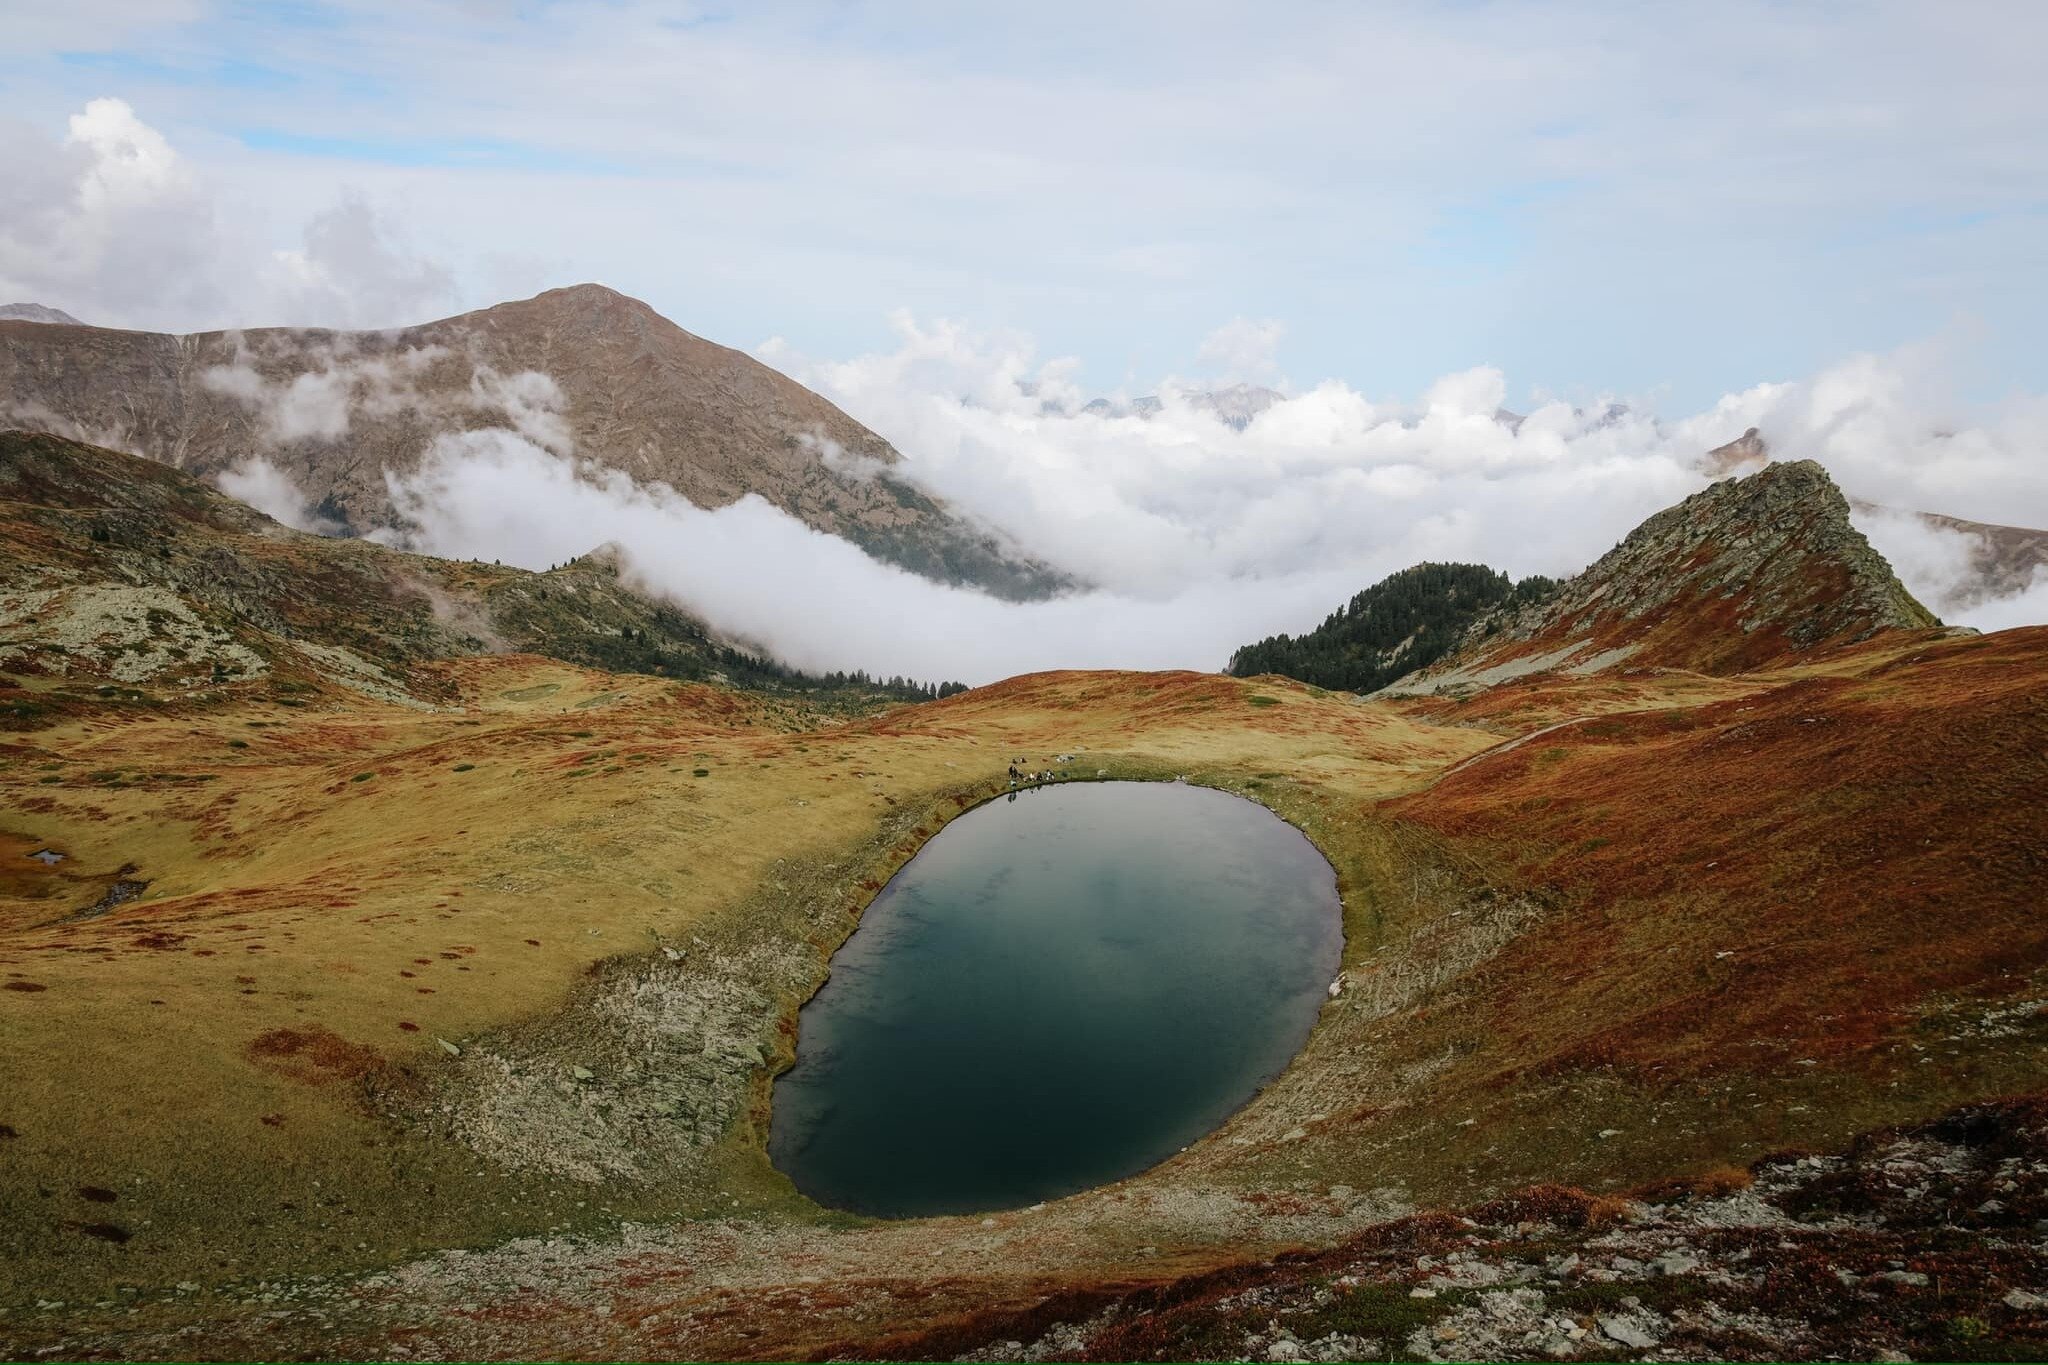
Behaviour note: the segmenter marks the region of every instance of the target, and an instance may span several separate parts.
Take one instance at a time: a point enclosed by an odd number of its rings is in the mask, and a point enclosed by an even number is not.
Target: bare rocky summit
[[[1749,427],[1739,438],[1707,451],[1701,459],[1701,464],[1712,474],[1723,477],[1755,471],[1769,462],[1770,452],[1757,427]]]
[[[19,302],[0,306],[0,321],[20,321],[55,324],[82,325],[79,320],[62,311],[35,302]]]
[[[1720,675],[1742,671],[1823,645],[1864,640],[1884,630],[1922,629],[1941,624],[1898,581],[1888,565],[1850,521],[1848,503],[1818,463],[1799,461],[1773,464],[1746,478],[1722,481],[1647,520],[1600,560],[1539,602],[1480,619],[1448,658],[1389,686],[1389,694],[1462,693],[1538,672],[1592,673],[1618,666],[1679,668]]]
[[[886,441],[816,394],[745,354],[690,334],[642,302],[588,283],[414,327],[374,333],[274,328],[175,335],[24,321],[0,321],[0,420],[142,455],[207,478],[261,455],[297,485],[312,515],[353,533],[406,528],[388,481],[418,472],[439,441],[495,429],[645,484],[664,483],[700,507],[717,508],[754,493],[818,530],[849,539],[876,557],[941,581],[969,584],[1013,599],[1047,595],[1068,584],[1063,576],[941,505],[892,473],[902,458]]]
[[[2048,531],[1976,521],[1930,511],[1905,511],[1851,495],[1851,505],[1858,514],[1910,518],[1932,529],[1962,536],[1970,543],[1968,575],[1948,591],[1941,605],[1944,610],[1966,610],[1989,600],[2014,595],[2029,590],[2038,575],[2048,571]],[[1716,477],[1753,472],[1766,466],[1773,456],[1770,447],[1757,428],[1751,427],[1735,440],[1705,452],[1700,465]]]

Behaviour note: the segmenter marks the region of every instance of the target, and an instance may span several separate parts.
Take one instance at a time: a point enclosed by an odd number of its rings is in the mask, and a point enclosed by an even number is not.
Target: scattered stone
[[[446,1039],[437,1037],[436,1041],[445,1052],[452,1057],[458,1057],[462,1055],[462,1047]]]
[[[1598,1316],[1596,1321],[1602,1333],[1612,1340],[1634,1349],[1648,1349],[1656,1344],[1656,1338],[1646,1331],[1634,1321],[1628,1318],[1611,1316]]]

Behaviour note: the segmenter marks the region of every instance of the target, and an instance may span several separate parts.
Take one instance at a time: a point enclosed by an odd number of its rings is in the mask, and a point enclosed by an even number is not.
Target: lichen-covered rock
[[[1863,640],[1884,630],[1929,628],[1941,623],[1898,582],[1890,567],[1851,522],[1849,504],[1818,463],[1798,461],[1773,464],[1746,478],[1723,480],[1646,520],[1601,559],[1541,602],[1477,621],[1457,650],[1440,662],[1392,684],[1386,694],[1463,694],[1537,672],[1592,673],[1619,666],[1679,668],[1718,674],[1737,673],[1828,644]]]

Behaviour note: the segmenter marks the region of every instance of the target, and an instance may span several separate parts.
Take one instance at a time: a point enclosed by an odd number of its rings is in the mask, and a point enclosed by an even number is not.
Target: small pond
[[[1304,836],[1255,802],[1182,784],[1102,782],[1031,788],[963,815],[935,835],[879,894],[832,963],[830,980],[800,1014],[796,1065],[775,1083],[770,1155],[804,1192],[824,1205],[891,1217],[1013,1208],[1110,1182],[1148,1168],[1214,1129],[1287,1065],[1306,1038],[1341,959],[1341,918],[1333,870]]]

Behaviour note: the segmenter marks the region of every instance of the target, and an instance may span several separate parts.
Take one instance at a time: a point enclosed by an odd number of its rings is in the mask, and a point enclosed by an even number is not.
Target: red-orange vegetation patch
[[[1562,1227],[1578,1229],[1609,1227],[1627,1214],[1628,1201],[1613,1196],[1595,1195],[1574,1187],[1544,1185],[1524,1189],[1479,1207],[1470,1216],[1485,1223],[1510,1226],[1522,1223],[1547,1223]]]
[[[297,1082],[311,1086],[357,1078],[382,1065],[382,1056],[372,1048],[350,1042],[323,1028],[303,1029],[277,1028],[260,1035],[247,1044],[246,1053],[250,1060]]]
[[[24,993],[34,993],[45,992],[48,988],[44,984],[26,980],[10,980],[0,985],[0,989]]]
[[[1750,1188],[1754,1183],[1754,1174],[1749,1168],[1732,1165],[1720,1165],[1694,1176],[1669,1179],[1636,1188],[1629,1193],[1634,1200],[1667,1204],[1687,1201],[1721,1198]]]
[[[2048,962],[2048,923],[2038,913],[2039,887],[2048,883],[2048,841],[2041,838],[2040,811],[2048,808],[2048,629],[1989,650],[1930,648],[1916,661],[1877,669],[1882,678],[1810,677],[1690,710],[1609,716],[1564,728],[1477,763],[1385,809],[1443,834],[1485,844],[1528,884],[1562,890],[1564,907],[1542,930],[1509,944],[1487,974],[1497,982],[1545,982],[1544,989],[1490,990],[1488,1027],[1521,1070],[1567,1071],[1590,1066],[1659,1067],[1658,1077],[1759,1065],[1758,1040],[1772,1044],[1778,1064],[1867,1053],[1935,992],[2010,990]]]

